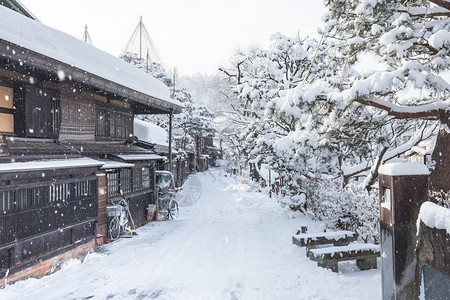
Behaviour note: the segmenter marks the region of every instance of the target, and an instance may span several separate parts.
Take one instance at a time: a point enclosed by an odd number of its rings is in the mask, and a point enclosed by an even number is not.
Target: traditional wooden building
[[[39,277],[58,265],[60,260],[84,254],[94,246],[95,234],[99,232],[106,236],[107,230],[106,203],[118,196],[120,187],[129,201],[134,221],[139,225],[145,222],[146,206],[153,201],[153,173],[155,166],[164,159],[153,150],[140,147],[133,140],[133,120],[135,114],[169,114],[181,112],[181,103],[170,100],[168,88],[157,80],[123,61],[66,34],[48,27],[26,16],[0,5],[0,133],[0,278],[6,277],[10,282],[30,276]]]
[[[193,172],[194,169],[190,170],[189,156],[182,151],[173,151],[169,154],[168,134],[165,129],[156,125],[139,119],[135,119],[134,122],[135,135],[138,146],[155,151],[159,155],[164,156],[166,159],[165,163],[160,165],[160,170],[170,170],[173,174],[176,186],[179,187],[187,180],[188,174]],[[172,161],[169,163],[169,155],[172,155]]]

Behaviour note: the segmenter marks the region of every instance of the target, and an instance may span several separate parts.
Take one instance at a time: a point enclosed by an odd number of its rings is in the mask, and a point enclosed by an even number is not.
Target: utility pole
[[[140,16],[139,29],[139,48],[140,46],[139,55],[140,60],[142,57],[142,16]]]
[[[177,68],[174,68],[173,76],[173,80],[172,93],[172,99],[175,95],[175,91],[176,79]]]

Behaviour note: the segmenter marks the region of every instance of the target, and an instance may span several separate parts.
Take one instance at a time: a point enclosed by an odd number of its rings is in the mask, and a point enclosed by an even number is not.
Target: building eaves
[[[0,58],[55,74],[62,80],[72,80],[134,101],[145,107],[150,111],[153,109],[160,113],[181,112],[183,104],[170,98],[169,89],[163,83],[132,65],[73,37],[18,14],[0,5],[0,19],[2,19],[2,26],[0,30]]]

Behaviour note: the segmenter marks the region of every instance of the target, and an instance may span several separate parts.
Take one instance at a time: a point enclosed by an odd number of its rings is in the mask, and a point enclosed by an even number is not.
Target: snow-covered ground
[[[60,271],[40,279],[30,279],[11,285],[0,291],[0,299],[294,299],[381,299],[381,281],[380,270],[359,271],[353,272],[348,267],[346,272],[336,273],[318,267],[306,257],[304,249],[292,244],[291,237],[302,224],[317,230],[320,226],[302,215],[292,218],[286,210],[281,209],[275,200],[253,190],[249,185],[240,183],[220,169],[214,169],[207,172],[191,176],[178,196],[181,208],[180,219],[167,222],[152,222],[137,230],[138,236],[118,241],[104,246],[97,252],[89,254],[82,263],[74,260],[65,264]]]

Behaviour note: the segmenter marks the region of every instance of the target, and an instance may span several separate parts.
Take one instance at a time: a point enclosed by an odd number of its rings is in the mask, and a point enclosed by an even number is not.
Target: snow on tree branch
[[[441,112],[446,109],[450,108],[450,101],[433,103],[427,104],[426,105],[412,106],[408,107],[396,105],[390,102],[374,97],[368,98],[362,97],[358,97],[354,100],[360,103],[378,108],[387,111],[389,115],[395,116],[397,118],[401,119],[420,118],[431,117],[440,118]]]

